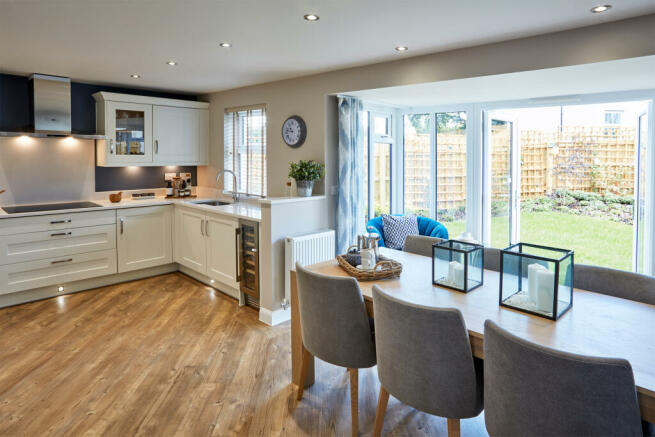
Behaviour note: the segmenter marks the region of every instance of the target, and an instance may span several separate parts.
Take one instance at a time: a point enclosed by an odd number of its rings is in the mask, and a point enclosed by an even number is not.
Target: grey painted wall
[[[328,192],[330,226],[334,226],[334,216],[336,209],[336,196],[331,196],[329,187],[337,184],[337,152],[338,138],[335,94],[359,90],[423,83],[566,66],[651,55],[655,54],[655,14],[636,18],[561,32],[433,54],[264,84],[216,93],[207,96],[210,102],[211,138],[210,167],[199,169],[199,185],[212,186],[214,176],[223,166],[223,113],[225,108],[262,103],[267,105],[268,126],[267,131],[268,161],[267,165],[269,196],[283,196],[289,162],[301,159],[314,159],[326,162],[325,190],[322,184],[317,187],[318,192]],[[307,123],[308,133],[306,142],[300,149],[291,149],[282,142],[280,131],[283,121],[292,114],[301,115]]]

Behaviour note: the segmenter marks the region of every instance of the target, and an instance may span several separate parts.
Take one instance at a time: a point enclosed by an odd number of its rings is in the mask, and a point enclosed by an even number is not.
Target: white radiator
[[[331,259],[335,257],[335,233],[333,229],[309,234],[294,236],[287,236],[285,242],[285,298],[283,305],[284,309],[290,301],[290,270],[295,269],[296,262],[300,262],[303,266],[313,264]]]

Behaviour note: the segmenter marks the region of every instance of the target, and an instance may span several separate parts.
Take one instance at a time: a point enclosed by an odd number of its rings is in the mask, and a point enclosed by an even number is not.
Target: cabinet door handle
[[[201,220],[200,225],[200,229],[201,235],[205,236],[203,228],[204,227],[204,223],[205,219]]]
[[[205,220],[205,236],[209,237],[208,229],[208,225],[209,221],[207,220]]]
[[[155,154],[158,154],[158,140],[155,140]]]
[[[124,218],[120,218],[120,234],[123,234],[124,232]]]
[[[240,228],[236,228],[235,231],[235,243],[236,271],[236,282],[240,282],[241,281],[240,270],[240,249],[239,251],[240,243],[239,245],[240,240],[241,230]]]
[[[110,148],[110,154],[114,154],[114,140],[112,139],[109,140]]]
[[[52,261],[51,264],[55,264],[71,262],[74,260],[71,258],[68,259]]]
[[[60,224],[71,223],[72,221],[72,219],[65,219],[67,220],[62,220],[50,221],[50,224]]]
[[[61,232],[59,233],[53,233],[49,235],[52,237],[63,236],[72,235],[72,232]]]

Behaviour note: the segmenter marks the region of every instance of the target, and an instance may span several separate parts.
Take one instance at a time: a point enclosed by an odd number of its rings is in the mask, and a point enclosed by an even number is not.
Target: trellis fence
[[[520,130],[521,198],[532,198],[545,195],[559,189],[625,195],[633,194],[635,165],[635,129],[630,127],[599,126],[595,127],[564,126],[559,132]],[[464,206],[466,198],[466,137],[462,134],[439,134],[437,148],[437,192],[440,209],[450,209]],[[430,148],[428,135],[416,135],[405,140],[405,206],[413,210],[429,209]],[[492,165],[492,201],[505,201],[509,198],[510,133],[507,126],[493,126],[491,151]]]

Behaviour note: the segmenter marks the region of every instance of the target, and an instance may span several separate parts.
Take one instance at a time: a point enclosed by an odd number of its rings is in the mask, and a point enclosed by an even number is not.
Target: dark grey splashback
[[[165,173],[180,173],[182,172],[191,173],[193,186],[197,186],[197,168],[194,166],[179,166],[177,167],[96,167],[95,176],[96,191],[112,191],[141,189],[162,188],[166,186],[164,178]]]

